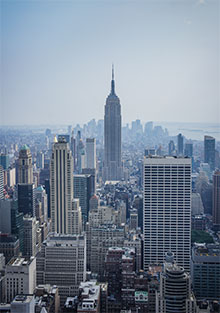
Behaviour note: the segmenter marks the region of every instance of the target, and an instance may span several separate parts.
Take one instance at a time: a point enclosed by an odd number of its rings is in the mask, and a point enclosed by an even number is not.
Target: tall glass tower
[[[118,97],[115,92],[114,69],[112,66],[112,72],[111,91],[109,95],[106,100],[104,122],[104,158],[103,175],[104,181],[110,180],[112,181],[121,180],[122,176],[121,150],[121,108],[120,101]]]

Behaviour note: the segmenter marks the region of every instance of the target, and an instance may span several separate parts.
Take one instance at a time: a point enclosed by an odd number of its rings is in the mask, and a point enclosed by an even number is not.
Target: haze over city
[[[115,65],[116,94],[120,96],[122,108],[122,125],[137,118],[143,120],[187,122],[200,122],[219,123],[219,0],[151,1],[141,1],[1,1],[1,52],[2,79],[1,84],[1,108],[0,125],[70,124],[84,123],[93,118],[99,119],[103,118],[106,95],[110,92],[111,64]]]

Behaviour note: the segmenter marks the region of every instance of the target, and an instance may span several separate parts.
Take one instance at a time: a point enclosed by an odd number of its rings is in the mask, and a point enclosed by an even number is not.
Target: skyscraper
[[[59,138],[58,143],[55,139],[53,146],[50,167],[50,185],[51,211],[52,227],[52,231],[63,234],[72,234],[72,219],[71,221],[72,216],[71,212],[72,210],[73,188],[73,161],[71,152],[65,138]]]
[[[91,197],[93,194],[93,179],[92,175],[86,175],[80,174],[82,175],[74,175],[73,178],[74,197],[77,199],[79,199],[79,203],[82,211],[82,217],[84,222],[87,221],[89,208],[89,201]]]
[[[168,149],[169,151],[168,150],[169,156],[172,156],[174,154],[175,150],[175,145],[173,140],[172,139],[169,143]]]
[[[96,167],[96,139],[94,138],[86,138],[86,168],[95,169]]]
[[[104,180],[120,180],[122,176],[121,150],[121,108],[120,101],[115,92],[114,70],[112,67],[112,72],[111,91],[109,95],[106,100],[104,120],[104,161],[103,176]]]
[[[3,193],[4,187],[4,177],[3,173],[4,175],[3,170],[3,168],[0,164],[0,199],[4,199],[4,191]]]
[[[213,170],[215,169],[215,138],[214,138],[210,136],[204,136],[204,162],[209,164],[212,171]]]
[[[164,257],[166,252],[170,251],[174,252],[176,261],[179,266],[183,266],[185,270],[189,271],[190,267],[191,231],[191,158],[160,157],[153,156],[144,159],[144,220],[143,224],[144,234],[144,269],[147,270],[150,264],[164,263]]]
[[[18,183],[31,184],[33,183],[33,175],[32,160],[32,156],[29,147],[26,145],[24,145],[21,149],[19,153],[18,168]]]
[[[182,156],[183,154],[183,137],[181,133],[179,135],[178,133],[177,140],[177,152],[179,156]]]
[[[23,213],[24,215],[29,214],[27,215],[35,216],[35,192],[34,185],[32,184],[18,184],[18,208],[19,212]]]
[[[213,224],[214,224],[216,228],[220,230],[220,170],[219,170],[215,172],[213,176]]]
[[[193,144],[191,143],[187,143],[185,144],[184,155],[188,157],[193,157]]]

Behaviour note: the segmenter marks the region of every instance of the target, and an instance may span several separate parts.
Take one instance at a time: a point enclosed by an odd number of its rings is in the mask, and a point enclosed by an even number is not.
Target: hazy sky
[[[121,101],[123,124],[138,118],[144,121],[219,122],[220,92],[220,0],[114,0],[73,0],[65,1],[41,0],[35,1],[1,0],[1,100],[0,125],[37,124],[72,124],[88,122],[92,118],[103,119],[105,100],[110,91],[111,65],[114,61],[115,69],[116,92]]]

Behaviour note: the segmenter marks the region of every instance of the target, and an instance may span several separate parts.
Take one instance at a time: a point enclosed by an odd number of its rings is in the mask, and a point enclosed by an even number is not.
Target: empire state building
[[[112,72],[111,91],[109,95],[106,100],[105,108],[104,125],[104,158],[103,175],[104,181],[114,181],[121,180],[122,176],[121,150],[121,108],[120,101],[118,97],[115,93],[114,68],[112,68]]]

